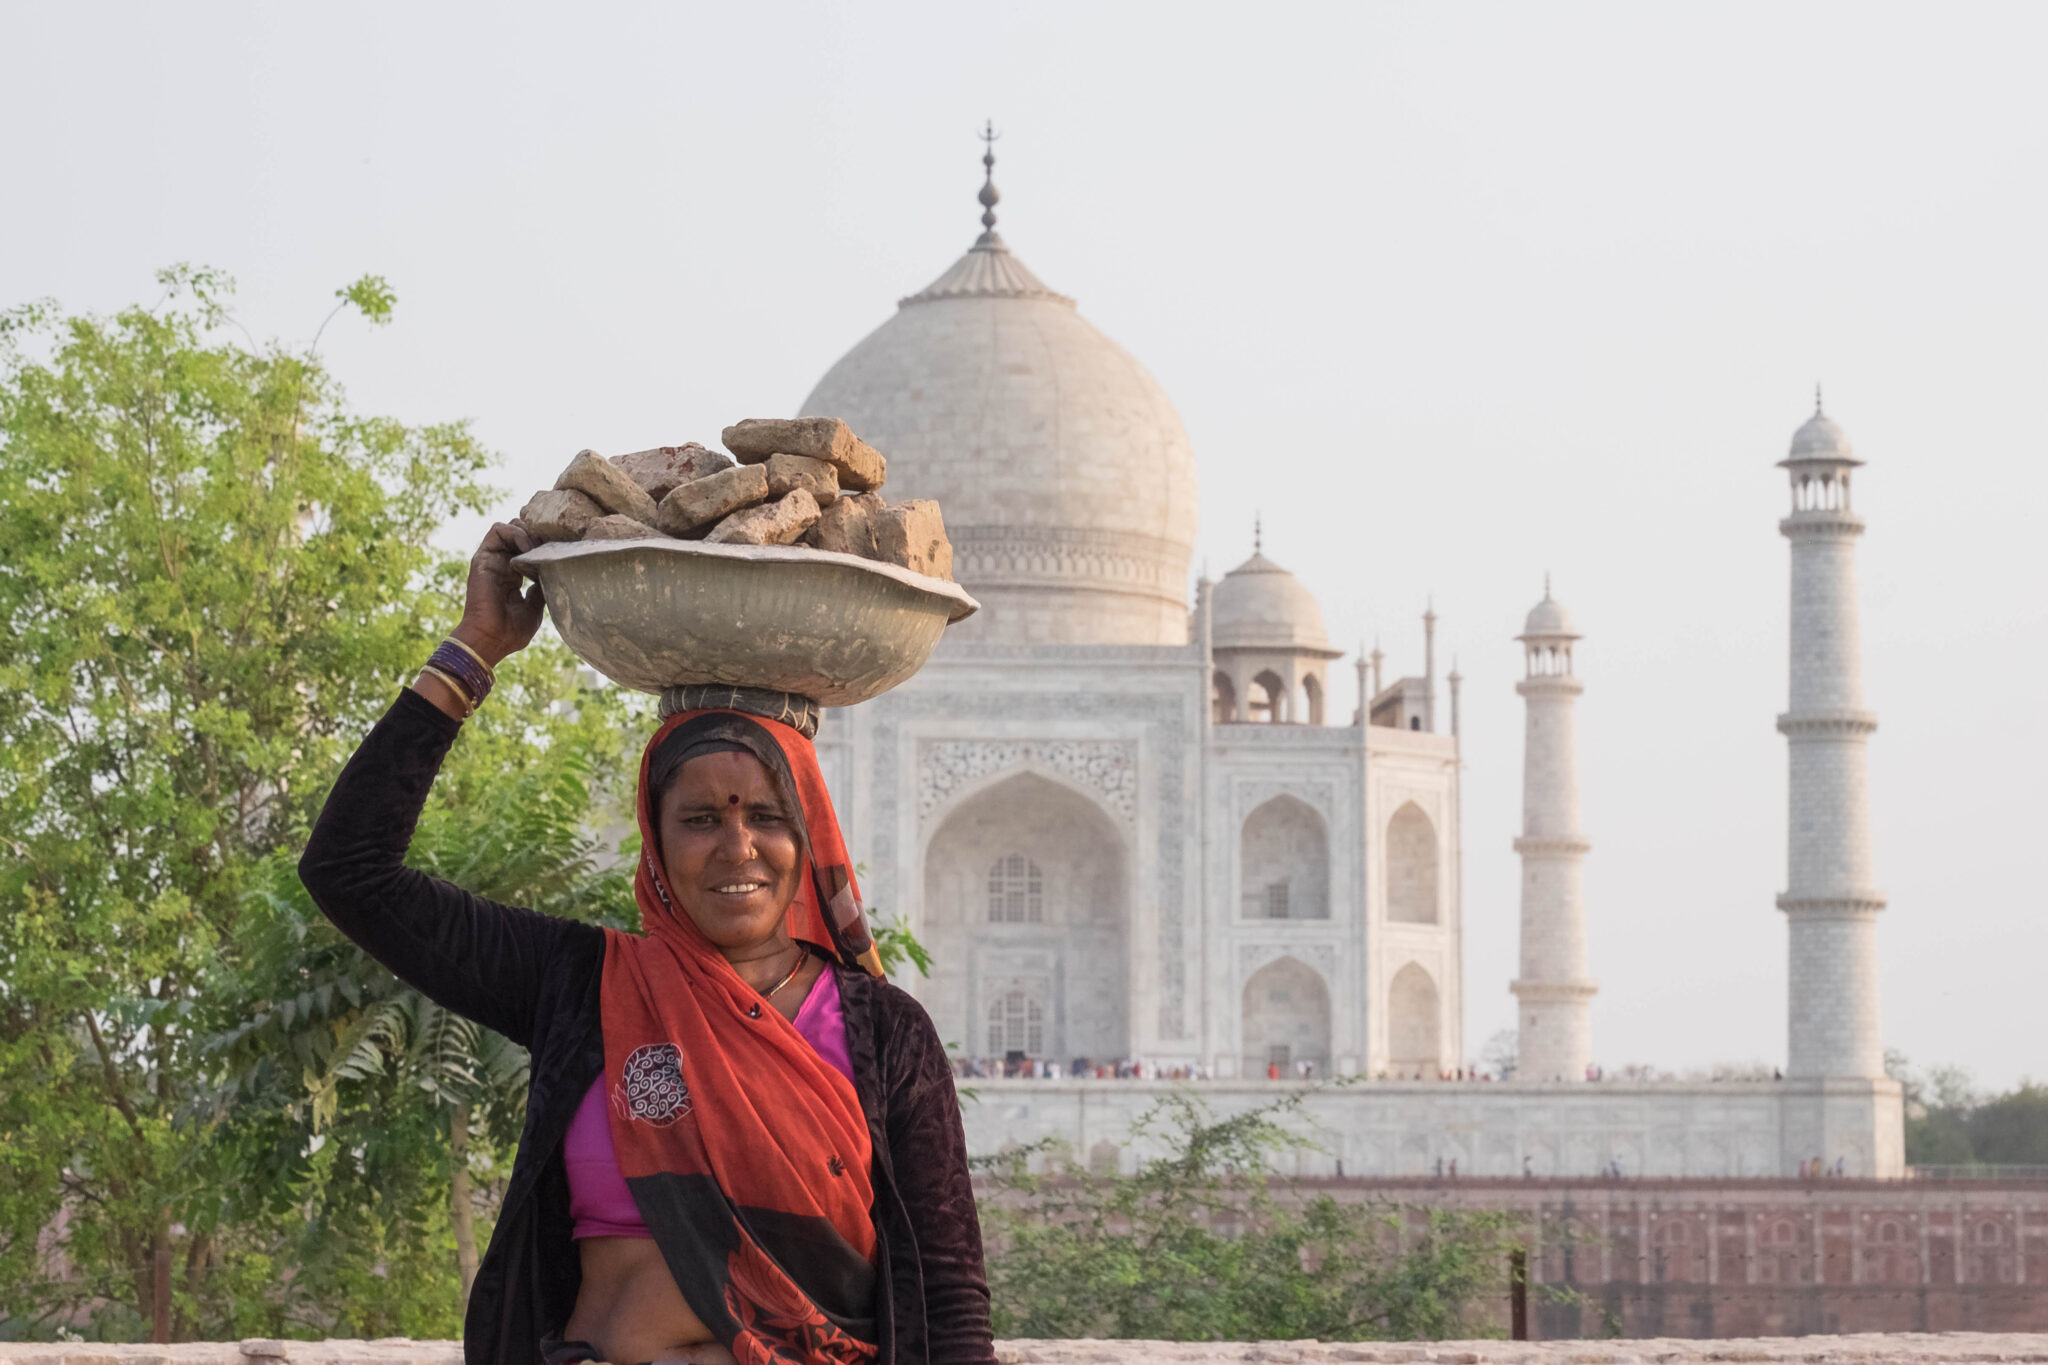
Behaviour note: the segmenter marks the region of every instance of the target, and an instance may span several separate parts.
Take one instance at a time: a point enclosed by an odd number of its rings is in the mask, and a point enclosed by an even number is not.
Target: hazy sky
[[[1395,672],[1419,671],[1424,598],[1465,675],[1467,1035],[1472,1053],[1513,1018],[1521,729],[1516,634],[1547,569],[1583,629],[1581,722],[1596,1056],[1676,1067],[1784,1056],[1784,745],[1786,581],[1784,450],[1819,381],[1868,467],[1858,477],[1873,792],[1886,1040],[1920,1063],[1959,1062],[1993,1085],[2048,1074],[2048,886],[2042,517],[2048,510],[2041,375],[2048,371],[2048,8],[2036,5],[868,5],[8,6],[0,10],[7,211],[0,215],[0,305],[42,295],[94,310],[155,297],[151,270],[184,259],[230,270],[253,332],[308,336],[342,282],[375,270],[399,291],[394,327],[336,323],[323,349],[359,407],[421,421],[467,416],[505,459],[506,516],[574,452],[708,439],[737,416],[793,411],[829,364],[958,256],[976,232],[980,120],[997,120],[1003,235],[1029,266],[1150,367],[1180,407],[1201,463],[1203,559],[1219,574],[1249,553],[1252,508],[1263,510],[1267,551],[1319,593],[1337,644],[1379,635]],[[1333,711],[1351,711],[1350,668],[1337,665]]]

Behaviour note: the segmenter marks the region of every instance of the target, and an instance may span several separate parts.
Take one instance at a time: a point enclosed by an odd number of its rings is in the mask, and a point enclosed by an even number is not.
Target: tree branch
[[[83,1011],[90,1035],[101,1062],[111,1100],[138,1137],[142,1135],[139,1118],[120,1081],[118,1069],[107,1046],[93,1010]]]

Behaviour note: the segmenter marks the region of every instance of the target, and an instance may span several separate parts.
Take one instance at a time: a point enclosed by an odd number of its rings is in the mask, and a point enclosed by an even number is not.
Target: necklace
[[[799,945],[796,962],[789,973],[775,986],[761,993],[764,998],[771,998],[791,983],[799,973],[805,963],[807,955]]]

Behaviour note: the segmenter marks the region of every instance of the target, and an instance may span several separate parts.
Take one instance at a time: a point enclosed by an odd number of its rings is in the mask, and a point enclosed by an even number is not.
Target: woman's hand
[[[452,634],[494,667],[505,657],[529,645],[540,624],[545,604],[539,582],[523,588],[522,574],[510,564],[513,557],[535,548],[539,542],[517,521],[493,524],[470,562],[463,617]]]

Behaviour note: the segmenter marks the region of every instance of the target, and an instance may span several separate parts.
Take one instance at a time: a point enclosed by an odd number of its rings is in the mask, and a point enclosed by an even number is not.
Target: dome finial
[[[1254,555],[1262,553],[1262,514],[1255,511],[1254,536]]]
[[[1550,572],[1546,570],[1544,577],[1544,585],[1545,601],[1552,600],[1551,577]]]
[[[985,235],[992,234],[997,220],[993,207],[1000,201],[1000,193],[993,184],[992,171],[995,160],[993,153],[993,143],[1000,138],[991,119],[986,121],[984,129],[979,135],[986,145],[982,160],[985,168],[985,182],[977,197],[984,210],[980,220],[985,230]]]
[[[1820,416],[1824,415],[1822,403],[1822,386],[1818,381],[1815,387],[1815,416]]]

